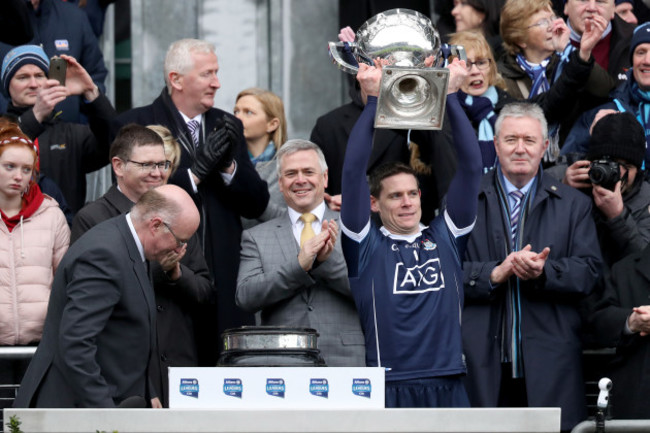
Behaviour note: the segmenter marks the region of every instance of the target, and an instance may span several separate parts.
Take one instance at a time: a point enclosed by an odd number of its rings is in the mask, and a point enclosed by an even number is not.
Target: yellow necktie
[[[305,242],[314,237],[315,235],[314,231],[312,227],[312,222],[315,221],[316,217],[313,213],[305,213],[301,215],[300,219],[304,224],[301,234],[300,239],[300,247],[302,248]]]

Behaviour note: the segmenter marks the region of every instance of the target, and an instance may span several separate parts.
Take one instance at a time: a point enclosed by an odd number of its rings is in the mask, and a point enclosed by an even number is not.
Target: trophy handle
[[[456,56],[460,60],[467,60],[466,52],[463,46],[459,45],[455,45],[443,44],[441,47],[441,51],[443,55],[444,60],[444,64],[441,66],[448,66],[448,60],[451,55]]]
[[[334,42],[329,42],[328,47],[329,55],[333,63],[340,69],[349,74],[356,75],[358,71],[358,64],[352,53],[356,49],[356,45],[354,42],[348,43],[349,47],[349,51],[345,48],[345,43],[341,42],[336,43]],[[343,57],[348,57],[349,61],[346,61]],[[355,64],[350,63],[354,61]]]
[[[457,56],[458,59],[466,61],[467,59],[466,52],[463,46],[459,45],[449,45],[450,50],[452,54],[453,55]]]

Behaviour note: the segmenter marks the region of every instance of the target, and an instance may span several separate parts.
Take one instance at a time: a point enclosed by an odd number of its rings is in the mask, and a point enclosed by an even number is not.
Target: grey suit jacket
[[[42,339],[26,373],[14,404],[15,407],[75,407],[86,408],[113,407],[127,397],[140,396],[148,401],[152,394],[147,372],[155,350],[155,299],[146,268],[123,214],[95,226],[70,247],[60,264],[53,283]]]
[[[235,302],[242,308],[251,312],[261,311],[261,325],[308,327],[317,329],[319,348],[328,366],[365,366],[365,347],[359,319],[351,294],[347,274],[347,269],[338,237],[334,250],[328,259],[306,272],[299,266],[298,257],[299,247],[294,237],[289,216],[285,214],[243,232],[241,257]],[[323,218],[338,220],[338,214],[327,209]]]

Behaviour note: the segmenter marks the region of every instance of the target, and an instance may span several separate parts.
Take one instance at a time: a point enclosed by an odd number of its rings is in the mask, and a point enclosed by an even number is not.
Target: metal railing
[[[36,350],[36,346],[5,346],[0,348],[0,360],[5,360],[9,361],[16,360],[30,360],[33,356]],[[0,407],[11,407],[19,388],[20,384],[0,384]],[[4,422],[2,409],[0,409],[0,432],[4,432]]]
[[[645,433],[650,432],[650,420],[609,420],[605,422],[604,428],[600,431],[610,433]],[[571,433],[593,433],[598,431],[597,429],[596,420],[590,421],[583,421],[574,428]]]

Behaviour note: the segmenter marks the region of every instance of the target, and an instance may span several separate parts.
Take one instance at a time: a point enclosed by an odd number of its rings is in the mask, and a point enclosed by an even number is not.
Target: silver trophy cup
[[[442,45],[437,31],[429,18],[416,11],[405,9],[391,9],[378,14],[367,21],[357,30],[355,42],[349,44],[329,42],[329,53],[334,63],[344,71],[351,74],[357,74],[359,63],[373,64],[372,60],[378,57],[387,60],[390,66],[384,66],[375,121],[375,128],[406,129],[422,129],[437,130],[442,128],[445,108],[449,71],[444,66],[449,55],[455,55],[466,61],[464,49],[459,46]],[[433,67],[425,67],[425,60],[429,57],[433,57]]]

